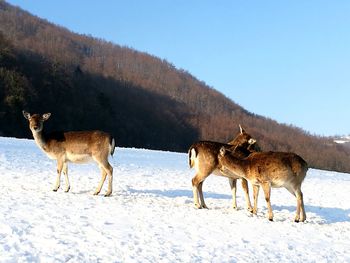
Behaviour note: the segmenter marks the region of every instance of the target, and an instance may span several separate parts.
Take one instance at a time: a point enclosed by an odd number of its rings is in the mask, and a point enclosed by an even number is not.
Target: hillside
[[[177,68],[169,62],[141,52],[88,36],[75,34],[66,29],[34,16],[1,0],[0,8],[0,136],[31,137],[20,110],[44,112],[50,111],[53,115],[47,125],[47,129],[101,129],[111,132],[117,139],[119,146],[129,146],[182,151],[186,151],[192,142],[202,139],[209,140],[228,141],[237,134],[239,122],[257,139],[264,150],[294,151],[303,156],[309,163],[311,167],[350,172],[349,149],[333,142],[331,138],[324,138],[313,136],[298,128],[279,124],[272,120],[250,113],[186,71]]]

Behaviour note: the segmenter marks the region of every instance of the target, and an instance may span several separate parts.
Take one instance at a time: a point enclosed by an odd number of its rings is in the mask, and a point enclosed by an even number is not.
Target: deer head
[[[51,113],[46,113],[41,115],[39,114],[35,114],[31,115],[31,114],[23,110],[22,112],[24,117],[29,121],[29,127],[31,131],[37,133],[42,131],[44,121],[48,120],[51,115]]]

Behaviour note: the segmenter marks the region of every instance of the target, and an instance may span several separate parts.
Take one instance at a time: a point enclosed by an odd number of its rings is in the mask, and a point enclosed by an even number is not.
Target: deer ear
[[[48,120],[51,115],[51,113],[46,113],[42,115],[42,117],[44,121]]]
[[[239,123],[240,132],[241,134],[245,133],[245,130],[242,128],[240,124]]]
[[[26,118],[28,120],[29,120],[31,116],[30,113],[27,112],[23,110],[22,112],[25,119]]]

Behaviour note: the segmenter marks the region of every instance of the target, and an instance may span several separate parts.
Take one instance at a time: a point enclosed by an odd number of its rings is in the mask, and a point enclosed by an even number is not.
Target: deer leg
[[[106,167],[103,168],[106,170],[108,177],[108,187],[107,191],[104,196],[107,197],[111,195],[112,194],[112,190],[113,186],[112,187],[113,181],[113,168],[107,161]]]
[[[243,190],[244,190],[246,202],[247,209],[249,212],[253,212],[253,208],[252,208],[250,200],[249,193],[248,183],[246,179],[242,178],[242,182],[241,182]]]
[[[306,215],[304,205],[303,199],[303,195],[299,187],[296,192],[295,194],[297,199],[297,209],[296,213],[295,222],[304,222],[306,219]]]
[[[201,184],[200,182],[198,186],[199,195],[201,203],[201,208],[205,208],[208,209],[208,208],[205,203],[202,189],[203,185],[204,180],[203,182],[202,180]]]
[[[105,181],[107,174],[106,170],[103,168],[104,167],[100,165],[99,168],[100,166],[101,174],[102,176],[99,184],[94,193],[94,195],[98,195],[100,192]]]
[[[268,215],[268,219],[271,221],[273,221],[273,214],[270,200],[271,188],[269,183],[267,182],[265,182],[261,184],[264,192],[266,203],[267,201]]]
[[[236,194],[236,186],[237,180],[232,178],[229,178],[229,182],[231,190],[232,196],[232,207],[233,209],[237,209]]]
[[[55,191],[55,192],[59,189],[60,185],[60,179],[63,166],[63,162],[62,161],[58,159],[57,162],[57,174],[56,181],[53,191]]]
[[[102,177],[100,182],[94,194],[94,195],[98,195],[100,192],[102,188],[104,183],[107,176],[108,174],[108,187],[107,191],[104,196],[106,197],[111,195],[112,193],[113,174],[113,167],[107,162],[109,161],[102,161],[104,162],[100,162],[99,165],[101,171]]]
[[[192,185],[193,195],[194,204],[198,209],[202,208],[201,203],[199,201],[199,196],[198,198],[199,192],[199,184],[204,180],[201,180],[201,177],[197,174],[193,177],[192,181]],[[203,198],[204,199],[202,196],[201,199]]]
[[[257,209],[258,198],[260,186],[258,185],[253,185],[253,191],[254,205],[252,213],[256,215],[257,213],[258,207]]]
[[[98,195],[100,192],[102,188],[104,183],[107,176],[108,174],[108,187],[107,191],[104,196],[110,196],[112,193],[113,172],[113,167],[109,164],[108,159],[108,153],[101,155],[97,155],[93,156],[93,158],[98,164],[101,171],[101,176],[102,174],[101,180],[99,184],[94,193],[94,195]]]
[[[301,222],[305,221],[306,217],[306,215],[303,200],[303,195],[300,189],[295,190],[291,187],[286,187],[286,188],[290,193],[296,197],[297,202],[296,211],[295,222]]]
[[[70,185],[68,175],[68,167],[66,161],[63,165],[63,172],[65,176],[65,180],[66,186],[65,192],[69,192],[70,188]]]

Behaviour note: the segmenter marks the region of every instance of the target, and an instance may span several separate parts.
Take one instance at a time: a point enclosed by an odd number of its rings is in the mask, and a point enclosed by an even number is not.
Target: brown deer
[[[57,191],[60,186],[60,179],[62,170],[65,175],[66,187],[64,192],[68,192],[70,189],[67,164],[68,162],[79,163],[84,163],[94,161],[98,164],[102,174],[101,180],[94,194],[95,195],[99,194],[106,178],[108,174],[108,189],[105,196],[110,196],[112,192],[113,169],[108,160],[108,155],[113,155],[115,147],[115,140],[107,133],[100,131],[81,131],[59,132],[55,132],[47,134],[43,133],[43,123],[51,117],[51,113],[42,114],[33,114],[23,111],[23,115],[29,122],[29,127],[32,133],[36,143],[46,154],[51,159],[57,159],[57,176],[55,185],[53,191]]]
[[[268,210],[268,219],[273,222],[273,214],[270,201],[271,187],[276,188],[284,187],[293,195],[297,198],[297,204],[295,222],[302,222],[306,220],[306,215],[304,207],[303,196],[301,189],[301,185],[306,175],[308,169],[308,165],[301,157],[294,153],[280,152],[255,152],[245,158],[238,158],[235,154],[223,147],[221,147],[218,159],[223,172],[229,171],[239,176],[248,180],[253,185],[254,197],[254,204],[253,213],[257,214],[257,200],[260,186],[262,186],[267,204]]]
[[[204,180],[211,174],[228,177],[231,189],[233,201],[233,208],[237,209],[236,194],[236,182],[240,177],[228,171],[222,172],[218,159],[218,155],[221,147],[224,147],[228,149],[236,149],[235,154],[239,157],[246,157],[253,151],[259,150],[255,140],[239,125],[240,131],[238,135],[231,141],[226,144],[217,142],[205,141],[201,141],[193,144],[189,149],[189,162],[190,168],[194,167],[196,171],[196,175],[192,178],[192,184],[194,204],[197,208],[207,208],[204,200],[202,188]],[[247,208],[250,211],[252,211],[249,195],[248,185],[246,180],[243,177],[242,182],[242,186],[244,190]]]

